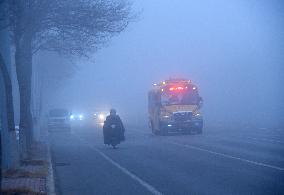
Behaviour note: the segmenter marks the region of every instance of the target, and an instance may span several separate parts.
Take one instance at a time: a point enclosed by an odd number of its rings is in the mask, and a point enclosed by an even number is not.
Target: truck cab
[[[148,96],[148,103],[149,123],[153,133],[155,134],[166,135],[171,132],[182,132],[189,133],[195,131],[198,133],[202,133],[203,125],[203,118],[200,110],[203,104],[203,100],[199,95],[197,86],[193,84],[190,80],[180,79],[172,79],[164,81],[159,84],[154,84],[154,88],[149,91]]]

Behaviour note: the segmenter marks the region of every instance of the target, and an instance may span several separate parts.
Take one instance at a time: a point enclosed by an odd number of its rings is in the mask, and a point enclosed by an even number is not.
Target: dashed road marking
[[[284,171],[284,168],[276,166],[263,163],[250,160],[245,159],[238,157],[233,156],[226,154],[213,151],[202,148],[195,146],[184,144],[182,144],[174,142],[168,141],[168,143],[175,145],[184,147],[188,148],[205,152],[219,156],[232,159],[237,160],[251,164],[253,164],[259,166],[265,167],[273,169],[280,171]]]

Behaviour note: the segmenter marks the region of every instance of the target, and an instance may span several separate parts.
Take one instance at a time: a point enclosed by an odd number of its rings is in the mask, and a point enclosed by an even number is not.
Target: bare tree
[[[4,60],[0,52],[0,74],[4,81],[5,92],[6,100],[5,98],[7,114],[8,121],[7,119],[8,125],[8,130],[11,131],[15,131],[14,115],[13,102],[12,85],[11,79],[7,68],[4,62]]]
[[[9,14],[12,39],[15,46],[15,62],[20,94],[20,128],[23,133],[21,137],[26,143],[24,147],[30,148],[33,139],[32,134],[33,125],[31,112],[30,108],[31,104],[31,86],[32,64],[32,57],[34,53],[40,50],[46,50],[53,51],[66,55],[87,56],[92,52],[100,47],[105,43],[113,36],[119,33],[127,27],[128,23],[132,20],[131,11],[131,4],[125,0],[34,0],[8,0],[9,8],[7,13]]]
[[[1,92],[0,97],[0,130],[1,136],[0,140],[1,140],[0,146],[1,154],[1,168],[16,168],[19,162],[18,155],[18,150],[16,136],[14,117],[13,96],[12,87],[12,83],[10,71],[10,50],[8,38],[8,32],[6,28],[8,25],[7,15],[4,14],[5,12],[6,5],[4,0],[0,0],[0,43],[1,41],[0,50],[0,88]]]
[[[18,158],[13,158],[17,151],[17,149],[14,144],[15,144],[15,136],[11,136],[15,134],[14,113],[13,103],[12,84],[8,69],[7,68],[1,53],[0,54],[0,76],[2,79],[3,83],[4,91],[2,95],[4,94],[4,104],[5,108],[2,109],[7,112],[5,113],[0,114],[0,159],[1,171],[4,166],[5,166],[5,168],[9,167],[10,168],[15,168],[18,162]],[[2,159],[2,153],[6,154]],[[6,144],[4,145],[2,147],[2,144]],[[2,165],[2,162],[6,162],[4,163]],[[3,121],[1,120],[5,120],[5,122]]]

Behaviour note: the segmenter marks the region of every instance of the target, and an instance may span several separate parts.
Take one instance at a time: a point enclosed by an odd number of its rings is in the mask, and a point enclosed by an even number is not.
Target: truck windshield
[[[49,112],[49,116],[56,117],[63,117],[68,115],[68,111],[64,109],[53,109],[55,110],[50,110]]]
[[[182,92],[166,92],[161,94],[161,104],[164,105],[197,105],[199,102],[199,98],[200,100],[198,93],[195,91],[188,91],[184,92],[184,91]]]

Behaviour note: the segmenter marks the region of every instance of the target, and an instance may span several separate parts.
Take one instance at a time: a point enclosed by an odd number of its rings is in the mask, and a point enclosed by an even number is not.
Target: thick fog
[[[284,117],[284,94],[283,89],[284,77],[284,4],[281,0],[277,1],[241,0],[205,0],[197,1],[181,0],[177,1],[167,0],[136,0],[134,4],[135,9],[139,16],[126,30],[111,40],[106,46],[99,50],[89,59],[75,60],[76,67],[72,76],[65,80],[57,91],[50,96],[51,100],[50,107],[67,107],[73,110],[84,112],[107,109],[114,106],[124,118],[135,120],[147,120],[147,93],[154,83],[170,78],[183,78],[190,79],[198,85],[200,94],[204,100],[204,105],[203,109],[205,124],[212,124],[221,122],[233,124],[248,125],[269,125],[275,127],[283,126]]]

